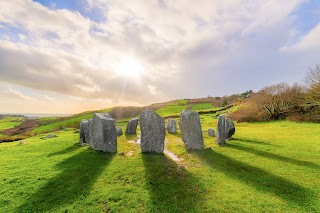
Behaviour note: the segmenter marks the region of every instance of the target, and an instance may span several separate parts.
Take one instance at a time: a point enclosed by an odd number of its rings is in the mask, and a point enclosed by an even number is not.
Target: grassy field
[[[320,124],[294,123],[284,121],[264,123],[238,123],[234,138],[224,147],[215,146],[214,138],[209,138],[204,131],[205,144],[207,148],[201,151],[187,152],[183,147],[180,134],[166,134],[166,148],[177,155],[181,162],[176,162],[166,155],[152,154],[141,154],[139,145],[127,142],[137,137],[121,135],[118,139],[118,154],[108,154],[94,151],[87,147],[78,146],[78,134],[73,131],[61,131],[56,133],[59,137],[43,140],[41,135],[24,140],[24,143],[16,142],[0,144],[0,212],[320,212]],[[216,126],[216,120],[212,119],[213,114],[201,115],[202,130]]]
[[[89,112],[81,113],[81,114],[68,117],[64,118],[59,117],[55,117],[43,118],[39,119],[40,126],[32,130],[33,133],[37,133],[38,134],[51,132],[60,130],[66,128],[79,128],[79,125],[82,119],[89,119],[93,117],[93,114],[96,112],[91,111]],[[111,110],[109,109],[106,109],[97,111],[98,112],[107,112]]]
[[[0,131],[1,131],[12,128],[17,125],[18,125],[22,122],[24,118],[20,117],[13,117],[7,116],[9,117],[5,117],[1,119],[0,120]]]

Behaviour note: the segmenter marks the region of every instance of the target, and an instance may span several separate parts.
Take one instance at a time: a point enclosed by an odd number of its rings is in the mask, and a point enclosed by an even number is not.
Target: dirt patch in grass
[[[33,120],[27,120],[22,123],[19,125],[10,129],[4,131],[5,134],[9,136],[17,135],[19,134],[23,134],[29,132],[33,129],[37,127],[38,125],[38,124],[37,120],[31,119]]]

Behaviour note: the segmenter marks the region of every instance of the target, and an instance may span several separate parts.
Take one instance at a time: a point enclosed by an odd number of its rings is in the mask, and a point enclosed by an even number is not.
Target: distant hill
[[[33,135],[61,130],[67,128],[79,128],[81,120],[93,118],[94,113],[110,113],[116,120],[118,125],[125,123],[130,119],[134,117],[138,117],[141,112],[146,108],[150,108],[156,111],[161,116],[165,118],[172,117],[178,117],[183,109],[192,109],[200,113],[215,113],[226,110],[236,104],[241,95],[233,96],[224,97],[212,97],[192,99],[185,99],[175,100],[159,103],[155,103],[144,107],[122,106],[98,110],[92,111],[88,111],[68,116],[62,116],[34,118],[28,118],[23,116],[23,122],[17,123],[19,125],[11,126],[10,128],[3,130],[2,134],[9,136],[21,136],[21,138],[27,137]],[[18,140],[20,137],[16,137]]]

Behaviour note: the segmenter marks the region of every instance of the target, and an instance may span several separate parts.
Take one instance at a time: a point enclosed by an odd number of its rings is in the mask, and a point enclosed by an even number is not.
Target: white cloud
[[[107,17],[105,22],[97,23],[83,16],[79,13],[66,10],[52,10],[30,0],[0,1],[0,22],[5,23],[4,28],[16,27],[27,34],[18,33],[21,41],[17,42],[10,36],[0,41],[0,77],[1,81],[49,92],[70,96],[84,98],[89,101],[104,100],[111,105],[115,103],[145,104],[166,99],[212,95],[222,95],[249,89],[257,89],[277,80],[281,81],[296,79],[303,66],[308,67],[313,59],[289,55],[289,51],[278,51],[286,49],[305,49],[311,54],[319,53],[318,26],[296,44],[288,46],[288,42],[297,31],[292,14],[305,0],[282,1],[233,0],[220,1],[216,0],[187,1],[181,0],[172,1],[164,0],[136,1],[116,0],[86,0],[87,10],[100,10]],[[119,75],[114,65],[129,56],[133,56],[144,70],[138,79]],[[287,70],[291,71],[290,77]]]
[[[15,90],[10,87],[6,86],[1,86],[0,89],[0,96],[1,98],[14,99],[23,100],[34,101],[37,100],[33,98],[33,97],[22,94],[20,91]]]

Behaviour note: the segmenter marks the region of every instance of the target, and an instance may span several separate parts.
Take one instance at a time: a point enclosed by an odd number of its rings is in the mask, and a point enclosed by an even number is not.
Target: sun
[[[132,57],[123,57],[115,66],[115,70],[119,75],[127,77],[138,77],[141,75],[142,69],[140,62]]]

